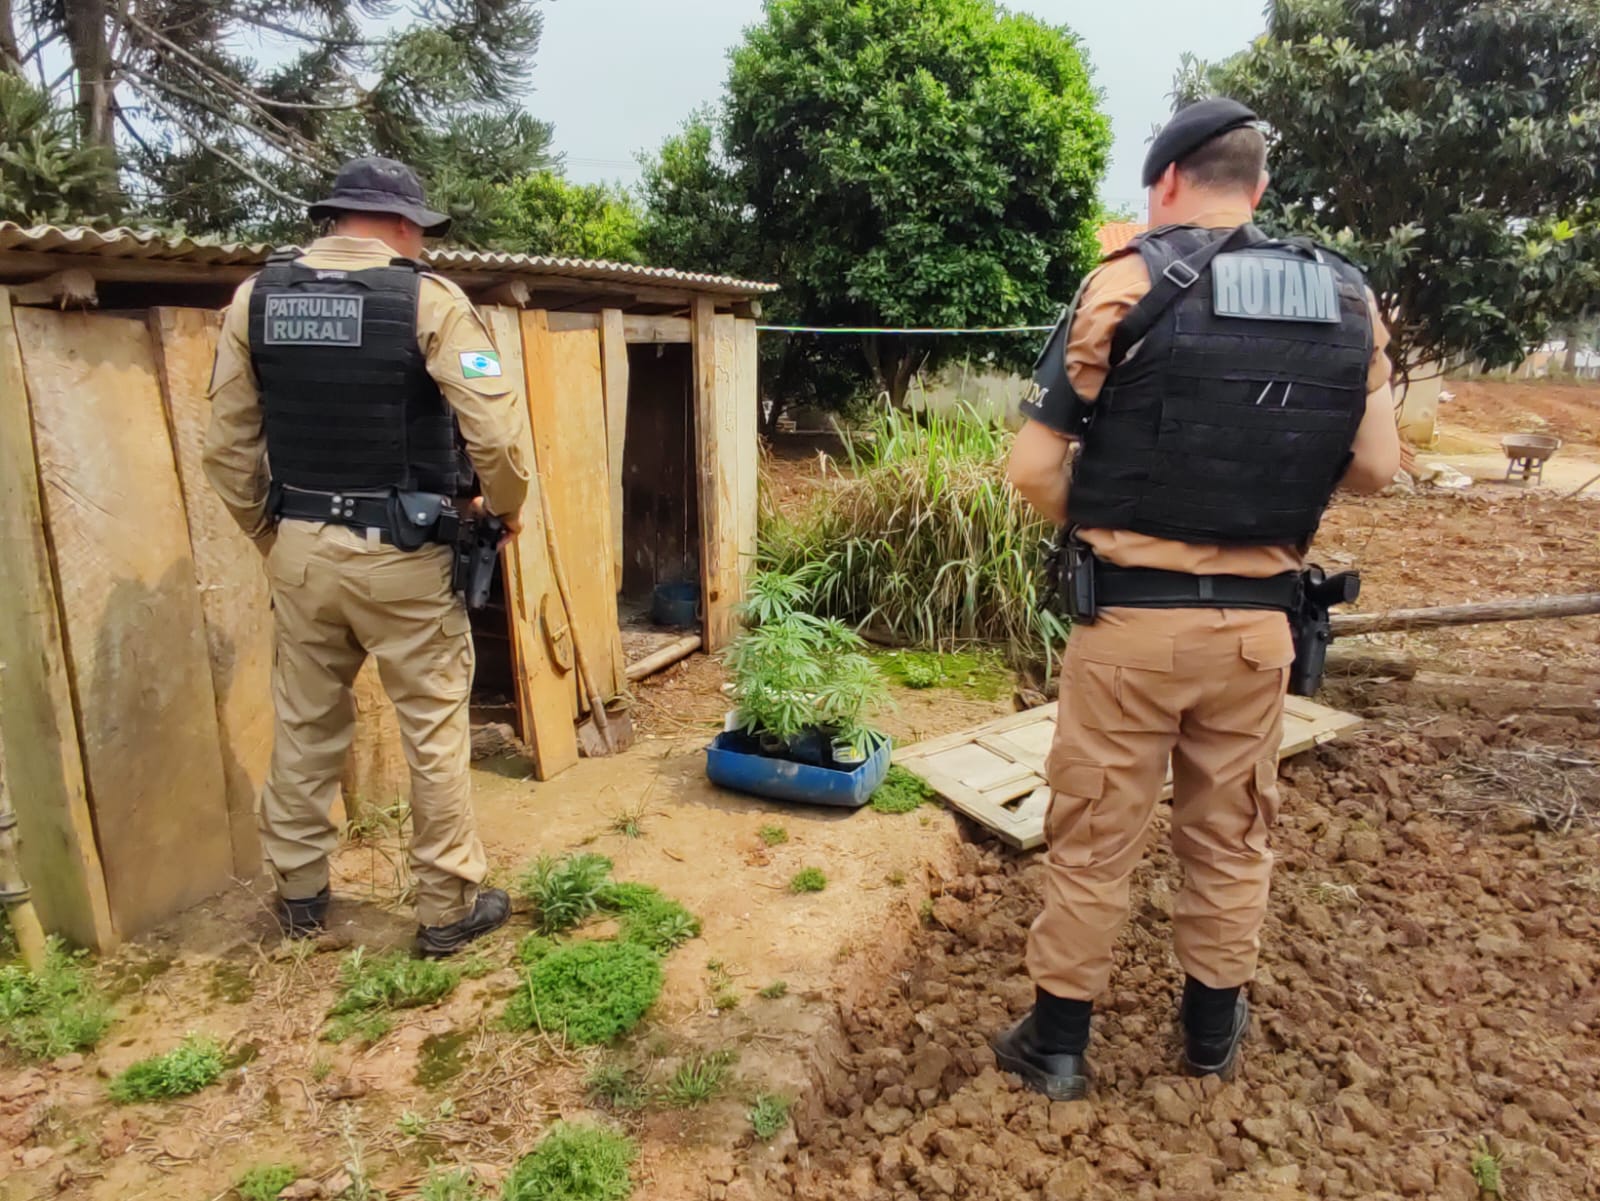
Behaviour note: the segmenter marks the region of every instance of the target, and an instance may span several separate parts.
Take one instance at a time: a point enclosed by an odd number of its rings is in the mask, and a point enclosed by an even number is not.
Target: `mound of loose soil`
[[[807,1201],[884,1199],[1201,1201],[1212,1197],[1478,1200],[1471,1164],[1484,1147],[1503,1163],[1502,1196],[1548,1201],[1598,1195],[1600,1168],[1600,840],[1593,831],[1564,838],[1537,832],[1515,808],[1495,812],[1472,827],[1440,814],[1453,763],[1558,740],[1595,759],[1600,735],[1594,723],[1525,723],[1413,713],[1374,724],[1357,743],[1329,748],[1287,769],[1277,877],[1254,997],[1256,1024],[1237,1080],[1195,1082],[1175,1074],[1174,1005],[1182,974],[1168,948],[1177,868],[1160,829],[1153,857],[1138,873],[1111,993],[1098,1009],[1091,1055],[1096,1079],[1091,1101],[1054,1105],[995,1070],[986,1038],[1024,1013],[1032,1000],[1022,961],[1026,931],[1040,904],[1041,860],[975,844],[963,847],[963,869],[934,901],[919,951],[888,994],[842,1014],[852,1052],[831,1075],[824,1118],[806,1123],[796,1152],[764,1182],[774,1193]]]

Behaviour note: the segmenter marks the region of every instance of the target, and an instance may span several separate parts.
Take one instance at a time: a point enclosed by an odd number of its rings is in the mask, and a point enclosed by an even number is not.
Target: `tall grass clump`
[[[57,938],[50,939],[46,962],[41,972],[32,974],[21,962],[0,964],[0,1043],[31,1059],[52,1059],[72,1052],[90,1050],[103,1038],[112,1021],[110,1007],[85,970],[81,955],[71,954]]]
[[[805,573],[814,612],[859,627],[880,627],[899,642],[945,648],[973,640],[1006,644],[1014,659],[1050,663],[1067,633],[1063,619],[1041,609],[1043,543],[1054,531],[1004,479],[1013,435],[964,403],[949,412],[910,414],[883,405],[845,444],[853,472],[795,516],[778,514],[767,504],[762,516],[761,566],[785,574]]]

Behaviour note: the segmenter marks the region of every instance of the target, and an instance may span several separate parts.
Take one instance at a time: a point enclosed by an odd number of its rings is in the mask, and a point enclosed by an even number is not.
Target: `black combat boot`
[[[1216,1075],[1225,1080],[1232,1078],[1249,1023],[1249,1006],[1241,988],[1212,989],[1191,977],[1187,980],[1179,1013],[1184,1032],[1184,1068],[1192,1076]]]
[[[503,889],[487,888],[479,891],[472,911],[465,917],[452,924],[439,926],[419,926],[416,941],[417,954],[425,958],[441,958],[454,954],[476,939],[497,929],[507,921],[510,913],[509,895]]]
[[[1038,988],[1035,1007],[1021,1022],[990,1041],[1000,1069],[1017,1074],[1028,1087],[1056,1101],[1068,1101],[1084,1098],[1090,1081],[1084,1054],[1088,1040],[1092,1003],[1061,998]]]
[[[331,899],[330,887],[325,885],[315,896],[301,899],[278,898],[275,913],[284,937],[291,939],[301,939],[321,934],[324,930]]]

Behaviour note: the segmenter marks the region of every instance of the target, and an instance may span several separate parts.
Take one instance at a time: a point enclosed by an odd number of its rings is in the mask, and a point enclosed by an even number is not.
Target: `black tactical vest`
[[[1349,461],[1354,436],[1364,413],[1373,336],[1363,277],[1345,259],[1307,243],[1272,241],[1249,225],[1236,232],[1166,226],[1129,244],[1145,259],[1152,281],[1187,282],[1135,345],[1126,345],[1139,306],[1129,312],[1112,351],[1113,366],[1094,404],[1070,488],[1069,509],[1073,523],[1088,528],[1124,529],[1188,543],[1246,545],[1308,544]],[[1231,236],[1221,252],[1196,271],[1186,271],[1184,261]]]
[[[250,346],[264,411],[270,473],[275,483],[315,491],[380,491],[388,488],[460,496],[473,478],[460,452],[455,417],[429,373],[415,332],[422,265],[401,258],[386,266],[351,271],[311,268],[292,255],[274,256],[258,276],[250,300]]]

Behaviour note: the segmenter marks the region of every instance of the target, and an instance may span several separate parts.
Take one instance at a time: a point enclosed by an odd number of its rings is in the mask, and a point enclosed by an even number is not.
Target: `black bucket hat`
[[[348,211],[395,214],[414,222],[429,236],[441,236],[449,230],[450,217],[425,207],[422,185],[416,173],[403,163],[383,157],[363,157],[346,162],[337,172],[330,197],[313,203],[308,210],[311,219],[324,219]]]

